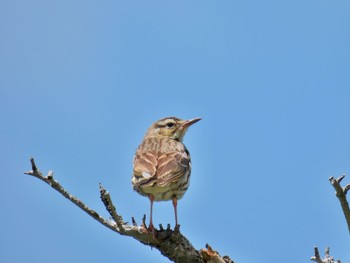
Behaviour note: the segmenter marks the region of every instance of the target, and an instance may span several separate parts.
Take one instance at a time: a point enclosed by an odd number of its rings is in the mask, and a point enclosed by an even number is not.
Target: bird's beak
[[[188,120],[184,121],[181,125],[181,128],[185,130],[190,126],[195,123],[201,120],[201,118],[196,118]]]

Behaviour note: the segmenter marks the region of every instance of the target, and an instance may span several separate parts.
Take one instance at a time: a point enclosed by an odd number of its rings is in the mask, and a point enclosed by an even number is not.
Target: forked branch
[[[350,211],[348,202],[346,198],[346,195],[350,188],[350,184],[346,185],[345,187],[341,187],[340,183],[345,177],[344,173],[343,175],[342,175],[338,178],[337,179],[332,176],[328,179],[334,188],[336,192],[336,195],[340,202],[348,227],[348,231],[350,232]],[[316,262],[319,263],[341,263],[341,261],[339,260],[335,261],[333,257],[330,256],[329,251],[329,247],[326,247],[325,251],[325,255],[324,259],[321,258],[317,247],[314,248],[314,253],[315,255],[310,258],[311,260]]]
[[[170,224],[165,230],[161,225],[159,230],[156,229],[154,233],[148,231],[144,223],[145,217],[143,218],[143,222],[139,227],[133,217],[132,219],[132,225],[127,224],[117,212],[108,191],[100,184],[100,197],[105,206],[107,211],[111,215],[111,219],[106,219],[101,216],[95,211],[87,206],[83,202],[63,188],[58,181],[54,180],[52,171],[49,171],[45,177],[37,167],[33,158],[30,159],[32,170],[24,173],[33,176],[48,184],[54,189],[99,222],[113,231],[121,235],[132,237],[145,245],[156,248],[166,257],[171,261],[185,263],[212,263],[216,262],[221,263],[234,263],[228,256],[221,257],[219,253],[215,251],[208,245],[206,245],[206,249],[196,250],[185,236],[180,233],[179,228],[172,230],[170,228]]]
[[[350,211],[349,204],[347,200],[346,195],[350,188],[350,184],[348,184],[344,187],[343,188],[340,184],[341,182],[345,177],[345,175],[343,175],[336,179],[333,176],[329,178],[330,183],[331,183],[334,188],[335,189],[337,198],[338,198],[342,208],[347,224],[349,233],[350,233]]]
[[[330,257],[329,251],[330,253],[329,247],[326,247],[325,252],[325,257],[323,259],[321,258],[317,247],[314,247],[314,253],[316,254],[309,259],[318,263],[341,263],[341,261],[339,260],[335,261],[333,257],[331,255]]]

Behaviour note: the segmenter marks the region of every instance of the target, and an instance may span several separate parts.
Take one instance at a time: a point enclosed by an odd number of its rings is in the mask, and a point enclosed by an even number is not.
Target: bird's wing
[[[186,172],[190,170],[190,157],[187,151],[177,151],[169,153],[164,153],[158,158],[157,173],[157,185],[161,186],[169,183],[176,182],[180,178],[185,175]]]
[[[135,180],[136,178],[135,183],[140,185],[143,184],[147,183],[155,179],[157,167],[157,162],[158,164],[156,153],[152,152],[144,152],[142,153],[136,153],[135,157],[134,158],[134,164],[133,173]]]
[[[134,165],[133,174],[135,179],[137,179],[133,181],[138,185],[151,184],[155,183],[160,186],[176,181],[184,175],[190,168],[190,157],[187,151],[175,151],[177,152],[163,153],[158,156],[155,152],[137,153],[134,159]]]

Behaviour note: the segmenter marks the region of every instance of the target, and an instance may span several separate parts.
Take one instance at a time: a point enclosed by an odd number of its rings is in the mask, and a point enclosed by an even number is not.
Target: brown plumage
[[[134,159],[132,182],[133,188],[141,195],[149,197],[151,204],[149,229],[153,230],[152,214],[153,204],[154,201],[161,201],[172,200],[174,208],[176,225],[178,225],[177,216],[177,200],[182,198],[188,188],[191,170],[191,162],[189,153],[182,141],[188,127],[200,120],[200,118],[188,120],[184,120],[174,117],[167,117],[155,122],[148,130],[142,142],[137,149]]]

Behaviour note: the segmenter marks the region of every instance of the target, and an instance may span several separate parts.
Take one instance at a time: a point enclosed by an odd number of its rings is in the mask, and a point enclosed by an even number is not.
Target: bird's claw
[[[176,224],[174,230],[175,233],[179,233],[180,231],[180,225],[178,224]]]

